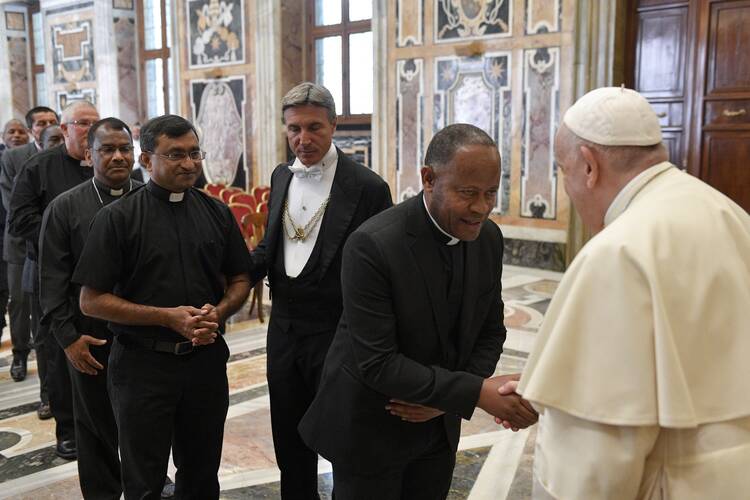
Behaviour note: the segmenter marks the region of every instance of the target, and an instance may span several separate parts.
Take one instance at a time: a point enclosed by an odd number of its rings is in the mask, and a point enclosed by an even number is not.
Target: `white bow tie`
[[[319,166],[315,166],[308,168],[304,166],[300,166],[290,165],[289,168],[295,177],[302,179],[309,178],[316,181],[320,181],[323,174],[323,169]]]

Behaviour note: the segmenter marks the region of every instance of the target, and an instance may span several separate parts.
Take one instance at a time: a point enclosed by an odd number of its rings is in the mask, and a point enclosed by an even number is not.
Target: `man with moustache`
[[[247,270],[248,250],[229,207],[194,187],[205,157],[193,125],[180,116],[166,115],[149,120],[141,130],[142,161],[152,172],[150,182],[100,210],[94,219],[72,280],[81,286],[80,309],[88,316],[108,321],[114,336],[108,367],[108,385],[118,429],[124,495],[126,499],[158,499],[163,487],[171,446],[176,467],[175,496],[181,499],[211,500],[219,497],[218,472],[221,456],[224,423],[228,407],[228,386],[226,364],[230,353],[223,337],[225,320],[242,306],[251,290]]]
[[[71,282],[72,277],[87,238],[90,224],[97,212],[141,184],[129,178],[133,162],[133,146],[128,126],[117,118],[106,118],[93,124],[89,130],[86,158],[93,166],[94,177],[55,198],[45,211],[40,234],[39,253],[40,299],[44,321],[48,323],[55,340],[59,343],[73,368],[71,372],[79,481],[83,499],[119,499],[122,492],[116,424],[107,390],[107,367],[112,335],[105,322],[84,316],[78,306],[80,287]]]
[[[92,177],[93,171],[85,157],[87,146],[87,134],[92,124],[99,120],[98,112],[92,104],[86,101],[77,101],[66,107],[62,114],[62,128],[65,139],[64,145],[41,152],[28,160],[16,179],[11,195],[8,221],[10,234],[25,239],[27,256],[22,285],[26,291],[33,294],[32,307],[32,321],[38,325],[37,338],[34,342],[38,352],[43,347],[46,354],[47,384],[51,411],[56,421],[57,455],[70,460],[76,457],[73,417],[71,384],[65,355],[61,347],[49,334],[49,325],[40,321],[41,315],[38,291],[38,245],[43,213],[49,204],[60,194]]]
[[[349,500],[444,499],[449,491],[459,438],[461,418],[470,419],[476,406],[523,429],[536,421],[535,411],[516,394],[501,396],[496,390],[506,381],[519,375],[493,377],[505,338],[501,292],[503,238],[498,226],[487,218],[496,203],[501,169],[500,157],[496,144],[483,130],[468,124],[453,124],[436,133],[428,147],[421,173],[424,188],[421,194],[371,218],[351,234],[344,248],[341,275],[344,310],[326,360],[318,393],[298,428],[306,443],[332,463],[336,499]]]
[[[6,223],[3,235],[3,260],[7,263],[9,295],[8,311],[10,322],[10,330],[13,347],[13,359],[10,369],[11,378],[15,381],[23,381],[27,373],[27,358],[30,351],[32,338],[36,338],[36,327],[32,328],[31,315],[31,298],[23,291],[22,284],[23,269],[26,256],[26,244],[24,239],[12,236]],[[25,116],[28,135],[32,137],[32,142],[6,152],[0,159],[0,192],[4,211],[8,212],[14,181],[22,166],[29,158],[43,150],[40,136],[43,129],[52,124],[58,124],[58,115],[48,107],[41,106],[30,109]],[[37,410],[40,419],[51,418],[46,383],[46,355],[40,348],[37,352],[37,367],[40,380],[40,396],[41,402]]]
[[[307,81],[290,90],[282,100],[282,112],[290,148],[296,155],[295,161],[277,166],[272,175],[267,232],[264,239],[252,255],[252,281],[256,282],[268,275],[273,299],[268,334],[268,380],[274,449],[281,476],[281,498],[286,499],[317,499],[317,454],[306,446],[298,434],[297,426],[315,395],[325,357],[341,313],[342,303],[340,277],[342,248],[349,235],[365,220],[392,205],[389,187],[377,174],[352,160],[332,144],[336,123],[335,104],[329,90]]]

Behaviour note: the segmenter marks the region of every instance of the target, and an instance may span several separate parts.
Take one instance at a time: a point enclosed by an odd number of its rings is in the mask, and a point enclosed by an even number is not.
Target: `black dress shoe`
[[[56,447],[56,455],[61,458],[65,459],[72,460],[77,458],[77,452],[76,445],[74,440],[64,440],[62,441],[58,441]]]
[[[170,476],[166,476],[165,482],[160,496],[163,499],[167,499],[174,498],[175,489],[175,485],[169,477]]]
[[[49,403],[40,403],[37,409],[37,415],[40,420],[46,420],[52,418],[52,415]]]
[[[10,369],[10,374],[13,380],[17,382],[23,381],[26,377],[27,373],[27,361],[25,357],[14,356]]]

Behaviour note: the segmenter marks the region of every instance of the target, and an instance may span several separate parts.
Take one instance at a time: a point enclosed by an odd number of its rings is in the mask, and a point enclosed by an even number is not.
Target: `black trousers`
[[[67,358],[63,349],[55,339],[48,325],[38,323],[41,316],[41,309],[38,295],[33,295],[32,300],[32,321],[35,325],[36,335],[34,344],[37,355],[37,364],[40,372],[40,381],[43,385],[41,392],[45,390],[44,385],[46,385],[46,392],[52,414],[56,423],[56,436],[58,441],[75,439],[74,424],[72,386]],[[44,378],[41,374],[46,369]],[[44,354],[40,360],[40,353]],[[44,402],[44,396],[42,392],[42,399]]]
[[[194,352],[181,356],[123,345],[123,340],[116,337],[110,354],[108,387],[118,429],[123,487],[126,500],[136,499],[140,500],[159,499],[164,484],[171,446],[177,471],[176,475],[175,496],[181,500],[210,500],[219,498],[218,471],[221,459],[224,424],[228,408],[228,384],[225,367],[230,353],[222,336],[215,343],[197,348]]]
[[[339,500],[444,500],[449,493],[456,456],[448,442],[441,418],[437,418],[430,422],[432,426],[431,437],[421,450],[416,450],[411,459],[397,460],[393,463],[376,467],[373,463],[373,470],[365,472],[348,469],[346,464],[333,463],[334,499]]]
[[[277,464],[281,472],[281,497],[285,500],[297,500],[318,499],[317,453],[306,446],[299,435],[297,428],[313,399],[318,389],[324,361],[333,336],[333,332],[316,335],[298,336],[283,332],[270,325],[267,342],[267,369],[273,441]]]
[[[32,338],[31,323],[30,297],[22,290],[22,282],[23,264],[7,263],[7,271],[9,295],[9,299],[7,307],[10,321],[10,331],[13,348],[13,356],[27,357],[30,351]]]
[[[107,388],[107,375],[108,359],[111,347],[111,338],[106,345],[100,346],[89,346],[91,354],[105,368],[96,375],[89,375],[78,371],[71,364],[69,368],[72,382],[75,431],[78,457],[77,463],[81,490],[84,499],[100,500],[116,500],[120,498],[122,491],[117,434],[117,428]]]

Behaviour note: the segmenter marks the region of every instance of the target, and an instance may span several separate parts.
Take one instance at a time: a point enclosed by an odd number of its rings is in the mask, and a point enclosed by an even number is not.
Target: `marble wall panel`
[[[96,105],[97,102],[96,97],[96,90],[92,88],[88,88],[84,89],[67,91],[60,91],[56,92],[56,99],[57,109],[60,110],[64,109],[67,105],[75,101],[84,100],[88,101]]]
[[[133,10],[134,6],[134,1],[132,0],[113,0],[113,8],[115,9],[128,10]]]
[[[505,214],[509,209],[510,189],[512,117],[511,66],[511,52],[487,52],[481,57],[439,57],[435,59],[435,78],[433,104],[433,133],[453,123],[469,123],[482,129],[489,134],[498,145],[502,160],[502,171],[500,191],[494,213]]]
[[[136,63],[138,57],[136,42],[135,19],[131,17],[114,17],[113,25],[117,47],[117,71],[119,84],[120,118],[127,123],[133,125],[138,119],[138,105],[139,101],[138,88],[138,77]]]
[[[434,0],[434,30],[436,42],[461,42],[470,39],[505,36],[511,36],[512,14],[512,0]]]
[[[561,4],[561,0],[525,0],[525,33],[528,35],[534,34],[560,32]]]
[[[554,135],[559,120],[559,97],[560,51],[559,47],[542,48],[524,50],[523,67],[524,74],[523,117],[521,159],[521,216],[540,219],[555,219],[557,215],[557,175],[552,148]]]
[[[361,133],[356,133],[352,131],[343,131],[342,135],[335,135],[333,139],[334,144],[343,152],[349,156],[355,161],[369,168],[372,168],[372,135],[368,130]]]
[[[219,79],[190,80],[190,102],[192,110],[192,120],[199,133],[202,148],[208,153],[203,163],[205,176],[208,182],[246,187],[246,179],[252,178],[246,167],[247,163],[245,157],[246,146],[245,141],[246,136],[245,123],[246,80],[244,75]]]
[[[26,31],[25,15],[22,12],[6,11],[5,16],[6,29],[12,31]]]
[[[399,202],[417,194],[421,189],[420,169],[423,161],[423,128],[424,94],[424,62],[422,58],[396,61],[396,194],[396,201]]]
[[[14,116],[24,116],[27,111],[32,107],[32,103],[29,88],[29,77],[28,42],[25,37],[7,37],[8,49],[8,55],[10,70],[10,79],[12,87],[12,107]]]
[[[92,19],[81,19],[68,22],[62,22],[50,25],[51,37],[53,72],[53,80],[55,84],[75,84],[83,82],[92,82],[96,80],[96,75],[94,55],[94,32]]]
[[[187,33],[189,52],[189,67],[194,68],[245,63],[245,27],[244,0],[188,0],[186,7],[187,11]]]
[[[423,44],[423,31],[424,15],[423,17],[424,0],[396,0],[396,47],[419,46]]]

